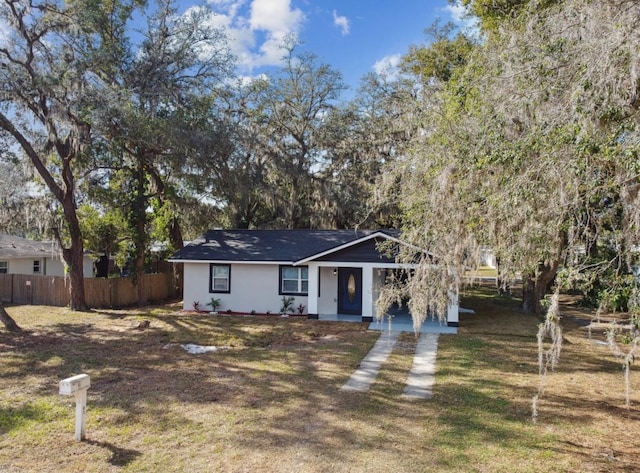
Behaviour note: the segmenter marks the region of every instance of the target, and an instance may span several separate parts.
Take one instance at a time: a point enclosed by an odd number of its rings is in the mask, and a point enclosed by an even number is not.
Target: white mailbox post
[[[80,441],[85,439],[86,413],[86,409],[87,391],[90,386],[90,377],[86,374],[81,374],[60,381],[59,386],[59,393],[62,395],[74,395],[76,403],[76,417],[75,440]]]

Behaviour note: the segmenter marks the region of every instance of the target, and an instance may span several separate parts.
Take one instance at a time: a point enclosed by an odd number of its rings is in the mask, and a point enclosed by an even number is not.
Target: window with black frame
[[[280,295],[308,295],[308,266],[280,266],[280,284],[279,291]]]
[[[228,264],[210,264],[210,293],[230,293],[230,288],[231,266]]]

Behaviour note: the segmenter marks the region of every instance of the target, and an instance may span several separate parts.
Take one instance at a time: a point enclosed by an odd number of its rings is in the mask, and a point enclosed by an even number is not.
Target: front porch
[[[436,333],[441,334],[457,334],[457,327],[444,324],[437,319],[430,317],[424,321],[417,332],[414,330],[413,321],[409,312],[405,309],[397,309],[392,311],[391,315],[386,316],[380,321],[374,320],[369,323],[369,330],[396,332]],[[353,322],[363,322],[362,316],[345,314],[320,314],[317,320],[326,321]]]
[[[349,262],[335,263],[309,262],[309,279],[308,308],[309,318],[330,321],[359,322],[370,322],[369,330],[414,331],[412,318],[406,308],[393,309],[378,322],[375,304],[389,271],[399,269],[399,265],[392,263],[383,264],[377,263],[357,263]],[[458,317],[457,295],[453,292],[445,323],[436,318],[425,319],[418,333],[457,333]],[[353,285],[348,284],[351,278]]]
[[[326,250],[294,262],[294,266],[306,266],[307,307],[309,318],[324,320],[369,322],[372,330],[388,330],[413,331],[413,322],[407,311],[391,311],[392,318],[386,317],[381,321],[377,321],[376,302],[391,272],[412,269],[412,265],[398,264],[394,255],[398,250],[381,251],[380,246],[383,242],[394,242],[397,246],[403,242],[383,233],[376,233],[343,245]],[[442,323],[438,320],[426,320],[420,330],[436,333],[457,333],[458,317],[458,299],[457,288],[451,287],[450,303],[446,315],[446,322]]]

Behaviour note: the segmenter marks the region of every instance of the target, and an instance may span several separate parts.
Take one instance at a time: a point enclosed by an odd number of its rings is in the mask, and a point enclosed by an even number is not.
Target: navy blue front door
[[[338,313],[345,314],[362,315],[362,268],[339,268],[338,273]]]

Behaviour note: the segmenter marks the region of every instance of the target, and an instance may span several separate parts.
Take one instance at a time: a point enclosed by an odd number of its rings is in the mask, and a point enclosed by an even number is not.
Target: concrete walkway
[[[402,397],[406,398],[421,399],[430,399],[432,395],[432,391],[435,379],[435,367],[438,337],[438,334],[432,333],[422,333],[416,347],[416,352],[412,368],[410,371]]]
[[[341,390],[363,392],[368,391],[370,386],[377,376],[381,365],[386,361],[396,343],[400,332],[382,332],[375,344],[362,361],[359,368],[355,371],[346,383],[342,386]]]
[[[435,333],[422,333],[416,347],[413,365],[410,371],[402,397],[413,399],[429,399],[432,395],[432,390],[434,382],[437,345],[439,335]],[[380,337],[357,369],[341,389],[347,391],[367,392],[375,380],[382,364],[387,360],[397,341],[400,331],[393,331],[389,332],[382,332]]]

